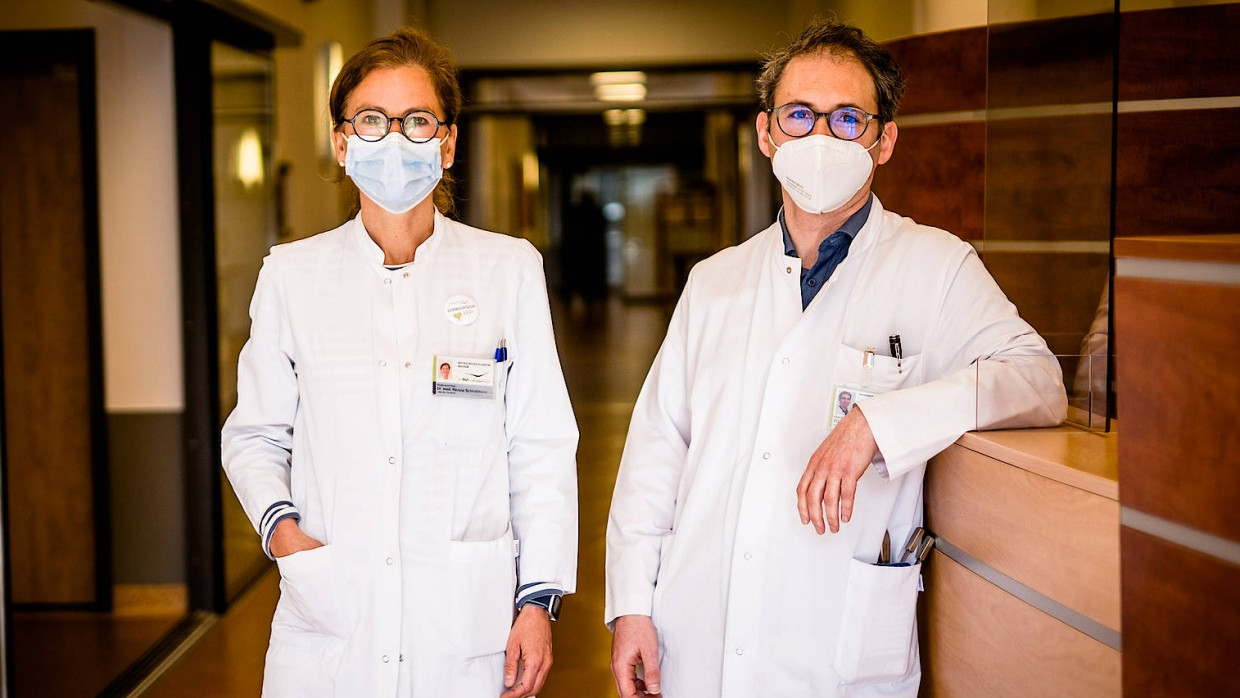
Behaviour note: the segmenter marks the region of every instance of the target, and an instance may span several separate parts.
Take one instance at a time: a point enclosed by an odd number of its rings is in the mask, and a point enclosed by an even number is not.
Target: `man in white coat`
[[[614,494],[607,535],[606,620],[614,630],[612,668],[620,696],[916,696],[920,677],[915,621],[920,565],[876,565],[885,532],[896,550],[922,521],[922,484],[926,461],[970,429],[1057,424],[1067,407],[1056,359],[991,279],[970,244],[887,211],[870,191],[873,170],[891,158],[898,134],[894,118],[904,76],[890,55],[852,27],[829,21],[812,25],[788,48],[770,57],[758,82],[764,110],[756,118],[759,142],[782,186],[784,206],[775,225],[694,267],[634,410]],[[833,408],[841,391],[851,392],[855,407],[836,422]]]

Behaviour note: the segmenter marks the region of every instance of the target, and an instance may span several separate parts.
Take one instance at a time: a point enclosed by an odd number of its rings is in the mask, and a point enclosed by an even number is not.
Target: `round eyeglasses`
[[[789,103],[771,110],[775,113],[777,125],[787,135],[794,138],[803,137],[812,132],[819,118],[826,116],[829,130],[838,139],[850,141],[855,140],[865,133],[869,124],[877,115],[868,113],[857,107],[841,107],[829,112],[817,112],[807,105],[795,103]]]
[[[398,123],[400,131],[407,139],[415,143],[425,143],[435,138],[440,127],[449,124],[439,120],[435,115],[427,111],[413,111],[402,117],[390,117],[380,110],[374,109],[367,109],[357,112],[352,118],[343,120],[352,125],[357,136],[365,141],[372,142],[380,140],[390,132],[392,122]]]

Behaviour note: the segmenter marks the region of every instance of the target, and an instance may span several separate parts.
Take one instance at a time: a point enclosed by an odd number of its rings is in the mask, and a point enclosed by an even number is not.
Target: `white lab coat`
[[[738,246],[724,250],[694,267],[634,410],[615,490],[607,533],[606,622],[625,614],[651,614],[659,636],[663,695],[672,698],[715,696],[915,696],[920,676],[914,613],[920,567],[875,567],[884,529],[898,548],[922,521],[922,480],[926,461],[968,430],[981,427],[1056,424],[1067,409],[1059,369],[1043,341],[1018,315],[965,241],[883,210],[877,198],[847,257],[803,313],[799,288],[800,260],[785,255],[779,223]],[[862,363],[866,347],[879,350],[868,384],[879,395],[859,401],[882,454],[859,481],[852,521],[821,537],[798,519],[795,489],[810,457],[830,429],[834,386],[866,383]],[[901,373],[888,350],[888,336],[899,333],[905,350]],[[993,404],[979,419],[974,395],[981,388]]]
[[[280,558],[281,596],[274,616],[264,679],[265,696],[496,696],[502,689],[502,667],[517,583],[550,582],[574,591],[577,547],[576,428],[555,347],[540,256],[529,242],[467,227],[436,214],[433,235],[419,247],[415,263],[395,271],[384,268],[382,254],[357,217],[335,230],[272,249],[262,268],[251,307],[252,329],[238,366],[238,404],[223,428],[223,464],[244,509],[261,532],[261,516],[275,502],[290,500],[300,509],[300,528],[326,546]],[[501,339],[507,342],[508,362],[501,365],[495,400],[432,395],[433,357],[492,358]],[[470,325],[452,321],[444,307],[456,294],[476,300],[478,315]]]

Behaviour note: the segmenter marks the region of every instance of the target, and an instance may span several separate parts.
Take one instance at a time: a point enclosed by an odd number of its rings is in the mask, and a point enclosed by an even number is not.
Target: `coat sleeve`
[[[294,363],[290,355],[290,333],[273,254],[264,260],[250,307],[251,333],[239,356],[236,406],[222,428],[222,464],[245,512],[261,536],[264,550],[270,558],[269,541],[276,524],[285,518],[299,518],[299,513],[291,500],[290,477],[293,424],[298,407],[299,395]]]
[[[1060,366],[1042,338],[1020,316],[971,249],[964,256],[946,290],[935,322],[922,350],[929,380],[915,387],[877,395],[858,405],[868,421],[881,453],[875,463],[881,474],[893,479],[930,459],[969,430],[1053,426],[1065,419],[1067,404]]]
[[[521,267],[513,335],[509,343],[510,365],[505,393],[511,515],[514,537],[520,540],[519,585],[545,583],[572,594],[576,584],[578,525],[577,475],[575,457],[579,436],[557,352],[540,254],[527,242],[528,255],[519,255]]]
[[[606,537],[606,597],[605,621],[609,626],[620,615],[650,615],[664,537],[672,532],[677,496],[690,442],[690,416],[688,387],[688,309],[693,281],[692,273],[671,320],[668,332],[658,352],[635,405],[614,490]]]

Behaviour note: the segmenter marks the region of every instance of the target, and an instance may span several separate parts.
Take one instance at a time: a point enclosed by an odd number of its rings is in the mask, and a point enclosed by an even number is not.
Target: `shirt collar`
[[[854,239],[868,219],[874,200],[874,196],[872,192],[862,207],[845,221],[836,232],[842,232]],[[784,208],[782,206],[778,214],[778,219],[782,232],[786,256],[799,257],[792,242],[785,218]],[[820,251],[826,243],[826,237],[820,244]]]

